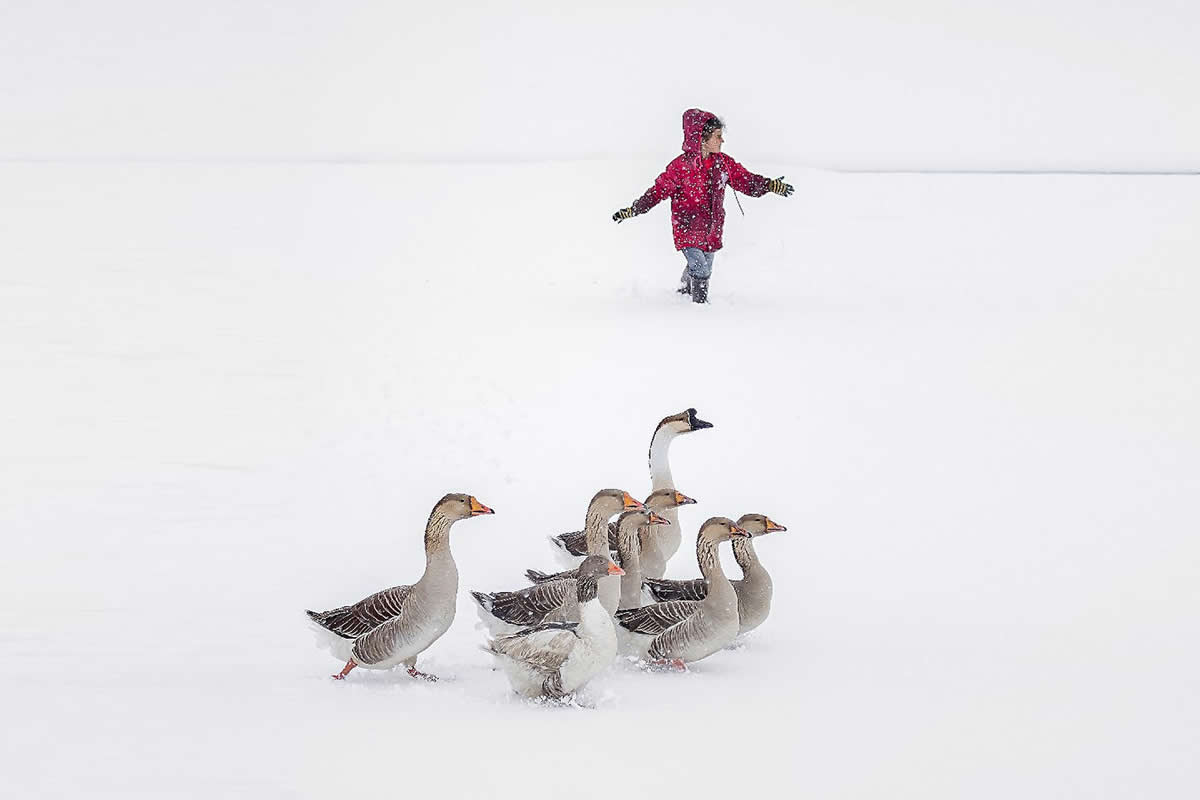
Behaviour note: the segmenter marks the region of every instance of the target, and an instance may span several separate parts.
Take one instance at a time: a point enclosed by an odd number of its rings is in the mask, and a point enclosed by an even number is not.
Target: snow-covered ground
[[[0,565],[0,783],[8,797],[662,796],[946,797],[1192,797],[1198,780],[1197,493],[1200,488],[1199,182],[1185,177],[836,175],[742,157],[750,168],[791,178],[798,195],[727,202],[726,249],[717,256],[710,307],[693,307],[671,292],[683,261],[671,249],[666,208],[616,227],[608,216],[646,187],[663,162],[436,165],[0,165],[0,471],[4,557]],[[544,708],[515,700],[483,651],[467,589],[517,588],[524,567],[554,565],[545,535],[579,527],[588,497],[603,486],[647,494],[646,447],[655,421],[691,405],[717,427],[677,441],[671,457],[679,488],[701,501],[681,514],[689,532],[707,516],[765,512],[791,529],[758,545],[777,582],[773,616],[737,650],[718,654],[684,674],[647,674],[621,665],[588,689],[589,708]],[[331,607],[420,575],[422,524],[445,491],[470,491],[498,514],[458,524],[452,541],[463,581],[457,622],[420,662],[443,682],[357,671],[341,684],[328,678],[340,665],[314,647],[302,609]],[[695,574],[686,544],[669,572]]]

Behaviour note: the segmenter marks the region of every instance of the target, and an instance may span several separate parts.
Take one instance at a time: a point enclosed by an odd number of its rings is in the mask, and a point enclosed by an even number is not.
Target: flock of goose
[[[551,574],[531,569],[525,573],[532,585],[512,591],[472,592],[481,621],[492,635],[484,649],[493,655],[517,693],[529,697],[568,697],[611,664],[619,653],[678,670],[727,647],[736,637],[761,625],[770,612],[772,583],[753,546],[753,538],[787,529],[761,514],[745,514],[737,520],[712,516],[700,526],[695,546],[700,578],[680,580],[664,578],[666,563],[682,544],[677,508],[697,502],[675,489],[668,462],[669,445],[678,435],[713,427],[690,409],[661,420],[652,436],[649,458],[653,491],[643,504],[621,489],[603,489],[588,504],[583,530],[553,536],[551,542],[567,570]],[[417,657],[446,632],[454,619],[459,574],[448,544],[451,525],[460,520],[495,512],[470,495],[449,493],[433,507],[425,531],[426,569],[417,583],[384,589],[356,603],[322,612],[307,611],[322,644],[346,664],[333,678],[344,679],[354,668],[387,669],[403,664],[411,676],[435,681],[436,677],[415,669]],[[723,572],[717,547],[729,540],[744,578],[731,582]]]

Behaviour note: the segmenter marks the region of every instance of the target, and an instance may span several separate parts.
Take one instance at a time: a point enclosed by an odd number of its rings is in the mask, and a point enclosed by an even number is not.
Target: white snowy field
[[[1200,485],[1199,180],[1185,177],[837,175],[760,162],[747,167],[793,180],[796,197],[727,200],[726,248],[716,258],[711,307],[693,307],[671,292],[683,262],[671,248],[666,207],[617,227],[608,217],[649,185],[661,161],[492,165],[0,165],[0,471],[4,557],[0,570],[0,782],[5,796],[40,797],[641,796],[686,790],[699,797],[943,798],[1192,797],[1200,780],[1197,495]],[[647,494],[646,447],[656,420],[692,405],[716,426],[673,445],[677,488],[701,500],[681,513],[689,539],[705,517],[763,511],[790,528],[757,546],[777,582],[773,616],[737,650],[719,653],[681,676],[617,667],[585,693],[591,708],[547,708],[516,701],[483,652],[467,590],[518,588],[524,567],[554,565],[545,535],[579,527],[590,494],[609,485]],[[457,621],[420,661],[441,683],[360,670],[339,684],[328,677],[341,666],[313,645],[302,610],[336,606],[421,574],[421,531],[432,504],[446,491],[469,491],[498,512],[453,529],[462,582]],[[670,564],[673,575],[695,574],[689,542]]]

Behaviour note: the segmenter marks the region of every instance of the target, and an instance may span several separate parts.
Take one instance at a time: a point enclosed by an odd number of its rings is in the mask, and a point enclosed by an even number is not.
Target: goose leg
[[[416,656],[402,663],[407,667],[407,672],[411,677],[423,679],[432,682],[438,681],[438,677],[428,673],[421,672],[415,668],[416,660]]]
[[[677,658],[675,659],[654,659],[649,663],[655,667],[672,669],[677,671],[684,672],[688,671],[686,664],[682,659]]]
[[[355,661],[351,658],[346,664],[340,673],[330,676],[336,680],[343,680],[357,665]]]

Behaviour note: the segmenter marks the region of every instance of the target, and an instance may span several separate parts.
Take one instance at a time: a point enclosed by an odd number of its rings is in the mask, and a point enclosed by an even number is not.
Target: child
[[[698,109],[689,109],[683,113],[683,154],[671,161],[649,189],[629,207],[616,212],[612,218],[618,223],[633,216],[645,213],[670,196],[673,234],[676,249],[683,252],[687,265],[681,278],[680,293],[690,294],[694,303],[707,303],[708,283],[716,250],[721,249],[724,217],[724,189],[727,184],[746,195],[760,197],[769,191],[787,197],[793,193],[793,187],[783,182],[783,177],[773,180],[750,172],[729,156],[721,152],[723,141],[723,123],[715,114]]]

